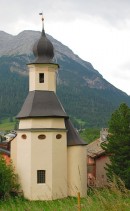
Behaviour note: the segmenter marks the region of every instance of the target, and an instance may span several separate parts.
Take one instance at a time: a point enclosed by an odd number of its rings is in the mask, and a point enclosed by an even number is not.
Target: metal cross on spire
[[[43,12],[38,14],[41,16],[42,24],[42,32],[44,29],[44,23]]]

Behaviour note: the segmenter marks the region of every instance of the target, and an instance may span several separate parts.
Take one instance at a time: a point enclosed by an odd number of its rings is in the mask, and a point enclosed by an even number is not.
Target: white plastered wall
[[[39,118],[31,119],[33,118],[30,118],[26,119],[21,119],[19,125],[19,129],[23,129],[27,128],[25,129],[34,128],[58,128],[65,129],[64,119],[62,118],[53,118],[55,119],[49,118]]]
[[[50,200],[60,198],[67,197],[67,147],[66,132],[65,128],[64,119],[59,118],[51,119],[52,118],[47,119],[47,124],[45,124],[44,119],[37,118],[32,120],[26,119],[28,121],[20,120],[20,127],[18,133],[16,142],[11,142],[13,143],[12,152],[11,152],[15,166],[17,172],[19,176],[22,189],[25,197],[31,200]],[[46,170],[46,182],[42,184],[37,184],[37,170]],[[49,131],[44,129],[39,131],[27,131],[28,125],[32,128],[39,128],[40,125],[50,128],[55,128],[55,131]],[[44,139],[39,139],[38,136],[43,134],[47,137]],[[61,138],[57,140],[56,135],[61,133]],[[27,137],[26,139],[22,139],[22,135],[26,135]]]
[[[10,150],[11,156],[11,160],[13,161],[13,165],[15,168],[14,169],[16,172],[17,166],[17,135],[11,142],[11,152]]]
[[[55,132],[44,132],[45,136],[46,134],[46,139],[42,140],[38,140],[38,137],[39,133],[37,132],[32,133],[32,156],[31,160],[32,164],[32,175],[33,175],[32,180],[31,187],[32,185],[31,195],[31,199],[34,200],[50,200],[60,198],[67,197],[67,159],[66,138],[66,132],[60,132],[62,136],[62,138],[60,139],[56,139],[56,136],[59,131]],[[36,172],[41,169],[46,171],[46,183],[44,184],[37,184],[37,177]]]
[[[26,190],[24,194],[25,196],[25,197],[29,198],[30,194],[31,180],[31,145],[31,136],[30,132],[28,132],[26,133],[27,139],[22,139],[21,135],[24,133],[18,132],[17,136],[11,143],[11,158],[13,162],[13,164],[15,168],[15,170],[19,177],[19,180],[21,187],[22,190]]]
[[[58,65],[56,64],[30,64],[28,65],[29,69],[29,91],[40,90],[52,91],[56,92],[56,74],[58,70]],[[44,83],[40,83],[39,80],[39,75],[40,73],[44,73]]]
[[[68,160],[67,164],[68,172],[68,196],[77,196],[77,193],[80,192],[81,197],[85,197],[87,194],[87,172],[86,155],[86,146],[69,146],[67,149],[67,156]]]

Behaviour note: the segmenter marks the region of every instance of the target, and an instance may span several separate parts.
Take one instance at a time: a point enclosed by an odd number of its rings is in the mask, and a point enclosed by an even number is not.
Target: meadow
[[[9,118],[6,118],[0,121],[0,131],[7,131],[14,130],[16,122],[14,118],[13,118],[11,122]]]
[[[81,201],[81,210],[78,205],[77,198],[69,197],[64,199],[49,201],[29,201],[21,197],[10,198],[3,200],[0,201],[0,211],[129,211],[130,209],[130,192],[124,188],[125,189],[121,191],[114,185],[110,188],[106,188],[98,190],[98,189],[93,190],[89,190],[89,192],[86,198],[82,198]]]

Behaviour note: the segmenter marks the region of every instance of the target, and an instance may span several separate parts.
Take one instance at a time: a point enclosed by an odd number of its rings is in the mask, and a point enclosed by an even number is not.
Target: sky
[[[24,30],[32,30],[41,31],[41,22],[39,13],[43,12],[44,18],[45,31],[59,41],[70,48],[77,55],[84,60],[90,62],[96,70],[100,72],[104,78],[116,87],[130,95],[130,24],[130,0],[54,0],[0,0],[0,30],[4,31],[10,34],[16,35]]]

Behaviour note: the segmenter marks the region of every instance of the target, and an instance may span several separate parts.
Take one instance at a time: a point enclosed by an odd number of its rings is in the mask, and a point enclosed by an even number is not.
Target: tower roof
[[[35,90],[37,91],[30,91],[26,99],[20,112],[19,113],[16,118],[21,119],[21,118],[25,118],[46,117],[68,117],[63,108],[56,95],[53,91],[41,91]]]
[[[67,131],[67,146],[74,146],[83,145],[87,145],[87,143],[82,140],[79,135],[75,128],[73,126],[70,120],[68,119],[66,119],[65,122],[66,127]]]
[[[33,47],[33,51],[34,55],[36,58],[34,62],[35,63],[51,63],[54,56],[54,49],[52,44],[48,38],[46,36],[44,29],[44,27],[43,27],[40,39],[36,41]]]

